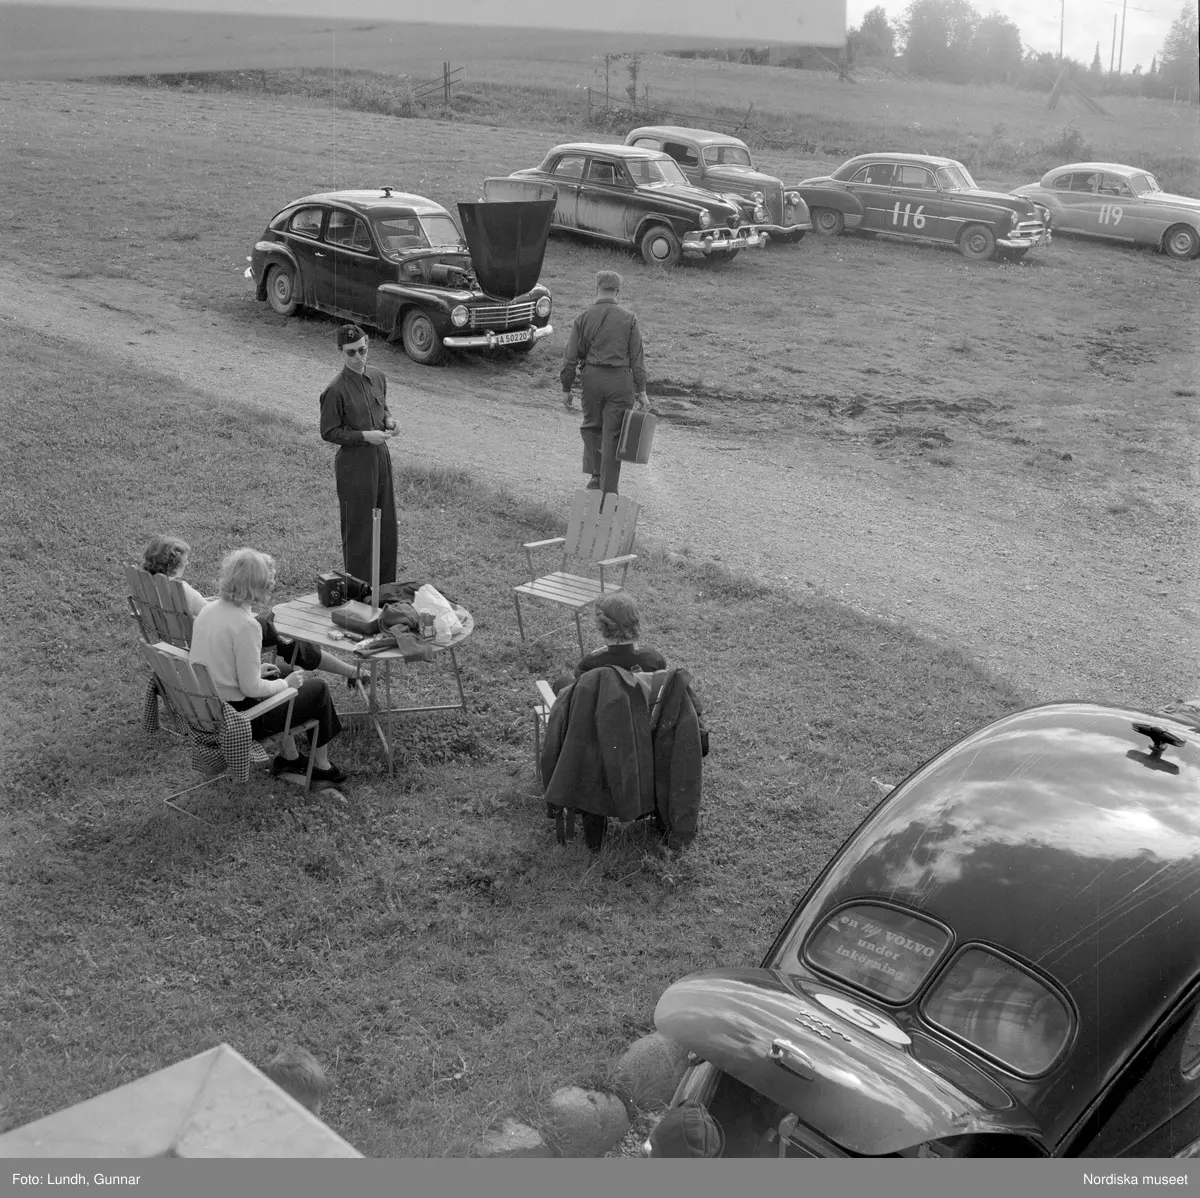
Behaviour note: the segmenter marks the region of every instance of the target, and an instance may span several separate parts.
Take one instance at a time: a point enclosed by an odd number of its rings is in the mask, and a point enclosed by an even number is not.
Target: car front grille
[[[764,192],[764,203],[770,223],[781,224],[783,220],[783,195],[782,186],[770,186]]]
[[[515,304],[503,305],[482,305],[469,308],[469,328],[475,330],[487,330],[500,331],[527,326],[533,321],[535,305],[533,301]]]
[[[1028,239],[1038,239],[1045,233],[1045,225],[1039,220],[1030,219],[1019,221],[1008,235],[1013,238]]]

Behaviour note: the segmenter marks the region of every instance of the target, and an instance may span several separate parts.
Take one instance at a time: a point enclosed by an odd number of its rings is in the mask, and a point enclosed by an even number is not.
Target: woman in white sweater
[[[329,760],[328,744],[342,728],[324,680],[295,671],[284,677],[264,677],[264,671],[275,672],[275,667],[261,665],[263,629],[251,610],[251,603],[265,603],[275,579],[275,565],[272,557],[247,547],[230,552],[223,561],[218,584],[219,597],[206,603],[194,620],[189,660],[206,666],[221,698],[236,709],[244,710],[289,687],[298,690],[290,720],[296,725],[315,718],[318,722],[312,779],[336,784],[344,781],[347,775]],[[272,767],[274,773],[304,773],[308,765],[290,736],[284,740]],[[286,708],[278,707],[254,719],[251,724],[256,740],[282,732],[287,718]]]
[[[269,617],[258,615],[256,619],[263,632],[263,648],[274,649],[281,660],[304,670],[320,670],[346,677],[351,689],[363,676],[358,666],[344,661],[305,641],[294,641],[280,636]],[[190,552],[190,545],[177,536],[155,536],[145,547],[142,568],[152,575],[162,574],[181,583],[190,614],[194,619],[209,600],[183,579]],[[286,666],[279,674],[286,677]]]

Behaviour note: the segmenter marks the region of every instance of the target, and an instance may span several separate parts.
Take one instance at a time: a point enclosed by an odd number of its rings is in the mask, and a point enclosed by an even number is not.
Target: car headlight
[[[709,210],[703,209],[700,214],[699,223],[702,228],[706,228],[710,226],[712,222],[712,216]]]
[[[762,191],[756,191],[751,194],[751,198],[755,203],[757,205],[762,205],[766,197]]]
[[[801,198],[798,192],[793,191],[787,193],[787,200],[788,204],[794,207],[798,205]]]
[[[765,221],[767,217],[766,211],[761,202],[756,204],[754,211],[754,219],[760,222]]]
[[[467,308],[462,305],[457,305],[451,312],[451,321],[455,326],[460,328],[464,326],[468,323],[469,316]]]
[[[536,314],[542,318],[548,317],[551,311],[551,306],[552,302],[550,296],[542,296],[537,301],[535,307]]]
[[[1020,220],[1020,214],[1014,210],[1010,212],[1010,226],[1016,226]]]

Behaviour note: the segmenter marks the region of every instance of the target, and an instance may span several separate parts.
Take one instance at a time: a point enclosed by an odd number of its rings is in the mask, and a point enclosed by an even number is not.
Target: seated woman
[[[305,670],[320,670],[346,677],[351,688],[361,675],[358,667],[303,641],[294,641],[280,636],[269,616],[255,616],[261,628],[263,647],[275,650],[285,665],[276,669],[276,676],[287,676],[292,666]],[[157,535],[145,548],[142,568],[152,575],[161,574],[181,583],[190,614],[195,618],[209,601],[181,577],[187,568],[190,545],[178,537]]]
[[[633,671],[651,672],[667,668],[666,658],[654,648],[638,648],[640,632],[640,615],[635,599],[628,592],[621,591],[602,596],[595,604],[594,613],[596,627],[606,646],[587,655],[575,667],[576,678],[586,671],[608,665],[616,666]]]
[[[263,628],[250,609],[251,602],[265,603],[275,579],[275,562],[270,556],[246,547],[230,552],[223,561],[218,584],[220,597],[206,603],[194,620],[190,660],[206,666],[221,698],[237,710],[244,710],[289,687],[297,690],[290,721],[296,725],[315,718],[318,722],[312,779],[338,784],[346,779],[346,774],[329,760],[328,745],[342,728],[324,680],[292,671],[287,677],[264,677],[264,671],[275,671],[275,667],[261,665]],[[299,752],[291,735],[281,741],[281,751],[271,766],[274,774],[307,772],[308,762]],[[283,705],[251,720],[256,740],[283,732],[288,713]]]

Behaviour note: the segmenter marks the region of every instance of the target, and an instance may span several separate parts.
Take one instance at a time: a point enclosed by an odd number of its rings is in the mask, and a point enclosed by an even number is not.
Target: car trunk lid
[[[655,1025],[661,1033],[794,1114],[828,1139],[857,1155],[886,1155],[949,1136],[985,1132],[1037,1134],[1038,1126],[1026,1109],[1008,1092],[969,1063],[917,1031],[911,1036],[886,1014],[845,993],[769,969],[721,969],[692,974],[666,989],[655,1010]],[[937,1065],[937,1070],[917,1057],[918,1052]]]

